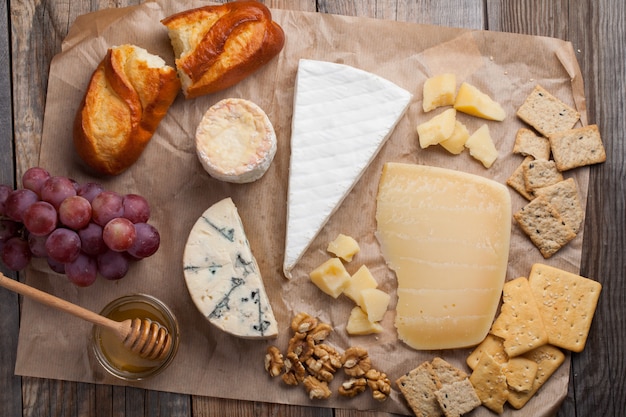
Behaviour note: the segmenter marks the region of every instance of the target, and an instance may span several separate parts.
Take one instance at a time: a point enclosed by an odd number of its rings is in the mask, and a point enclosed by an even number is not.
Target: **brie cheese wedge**
[[[412,97],[410,93],[391,82],[374,74],[346,65],[329,62],[300,59],[296,80],[292,123],[290,167],[285,255],[283,269],[285,276],[291,279],[291,271],[319,232],[356,183],[369,164],[375,157],[405,111]]]

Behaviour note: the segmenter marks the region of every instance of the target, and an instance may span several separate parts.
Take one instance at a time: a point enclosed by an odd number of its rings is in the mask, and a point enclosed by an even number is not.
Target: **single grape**
[[[9,195],[13,190],[13,188],[5,184],[0,184],[0,216],[6,215],[5,214],[6,201]]]
[[[6,219],[2,219],[0,222],[0,242],[5,242],[10,238],[19,236],[21,229],[21,223],[12,220]]]
[[[11,220],[22,222],[24,213],[28,207],[38,201],[40,200],[37,194],[31,190],[27,189],[18,189],[12,191],[7,198],[5,208],[5,213]]]
[[[119,252],[128,250],[132,245],[136,238],[136,232],[135,227],[131,221],[122,217],[115,218],[108,222],[103,229],[103,239],[109,249]]]
[[[60,176],[52,176],[45,181],[41,188],[41,199],[50,203],[56,208],[58,208],[64,199],[76,195],[76,190],[74,187],[74,183],[69,178]]]
[[[77,191],[77,195],[85,198],[91,203],[95,197],[103,191],[104,191],[104,187],[100,184],[91,182],[87,182],[80,185]]]
[[[91,285],[96,281],[98,269],[97,268],[97,262],[95,258],[84,253],[80,253],[77,258],[73,261],[65,264],[65,273],[70,281],[74,284],[80,287],[86,287]]]
[[[30,250],[33,256],[39,258],[43,258],[47,257],[47,252],[45,246],[46,241],[48,236],[37,236],[31,233],[27,239]]]
[[[60,222],[64,225],[75,230],[81,229],[87,226],[90,222],[92,214],[92,207],[88,200],[83,197],[77,195],[66,198],[60,205],[58,211]]]
[[[40,196],[40,192],[43,185],[47,179],[51,177],[50,173],[46,170],[42,168],[38,167],[32,167],[27,170],[22,176],[22,184],[23,188],[29,189],[35,192]]]
[[[80,253],[81,247],[81,242],[77,233],[69,229],[62,228],[58,228],[49,235],[45,245],[48,257],[53,259],[58,262],[67,263],[74,261]]]
[[[104,227],[111,219],[122,217],[124,212],[123,203],[123,196],[113,191],[103,191],[94,198],[92,202],[92,221]]]
[[[108,250],[108,251],[97,256],[97,264],[100,275],[106,279],[111,280],[117,280],[123,278],[128,272],[130,264],[128,257],[125,252],[119,252]]]
[[[60,274],[65,274],[65,264],[54,260],[48,257],[47,259],[47,263],[52,271],[53,271]]]
[[[140,195],[134,194],[126,194],[123,199],[124,213],[123,217],[127,218],[133,223],[145,223],[149,221],[150,215],[150,208],[148,203],[146,199]]]
[[[78,232],[81,242],[81,249],[86,253],[90,255],[97,255],[103,253],[108,250],[108,248],[105,243],[102,236],[103,232],[103,227],[91,221],[85,228],[79,230]]]
[[[10,269],[17,271],[24,269],[30,261],[32,256],[28,244],[24,239],[17,237],[13,237],[5,242],[2,251],[1,257],[4,264]]]
[[[38,236],[44,236],[49,234],[56,228],[58,215],[57,216],[57,211],[50,203],[43,201],[38,201],[29,206],[23,214],[23,223],[27,230],[32,234]]]
[[[128,250],[128,253],[135,258],[141,259],[153,255],[158,249],[160,245],[160,236],[157,229],[152,225],[145,223],[138,223],[134,225],[136,230],[136,237],[134,242]]]

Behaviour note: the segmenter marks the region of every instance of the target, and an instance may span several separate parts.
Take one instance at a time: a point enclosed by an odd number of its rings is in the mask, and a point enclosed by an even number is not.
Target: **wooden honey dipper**
[[[0,286],[44,304],[58,309],[95,324],[112,330],[119,338],[126,348],[143,358],[154,360],[161,360],[167,357],[172,347],[172,339],[167,329],[158,323],[149,319],[129,319],[119,322],[103,316],[52,295],[9,278],[0,272]]]

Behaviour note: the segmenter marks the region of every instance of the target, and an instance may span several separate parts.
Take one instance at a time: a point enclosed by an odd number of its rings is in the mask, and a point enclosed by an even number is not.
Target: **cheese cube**
[[[466,140],[465,147],[469,148],[470,155],[479,160],[487,169],[494,163],[498,156],[498,152],[491,137],[488,126],[484,124],[479,128]]]
[[[446,110],[417,126],[417,131],[419,138],[419,144],[422,149],[427,148],[428,146],[437,144],[449,138],[452,134],[455,128],[456,110],[452,108]]]
[[[369,321],[367,315],[360,307],[356,306],[352,310],[349,317],[348,322],[346,326],[346,331],[351,335],[365,335],[369,334],[380,333],[383,331],[383,327],[378,323],[373,323]]]
[[[454,103],[454,108],[459,111],[474,116],[490,120],[501,121],[506,117],[506,113],[500,105],[490,97],[472,85],[465,82],[461,84]]]
[[[339,234],[336,239],[328,244],[327,251],[342,259],[347,262],[351,261],[354,255],[358,253],[360,249],[358,244],[354,238],[347,236],[343,234]]]
[[[469,131],[465,125],[457,120],[455,123],[455,127],[451,136],[447,139],[439,143],[449,152],[453,154],[460,154],[465,148],[465,144],[470,135]]]
[[[366,288],[361,291],[362,302],[361,307],[366,313],[370,322],[377,322],[381,320],[386,312],[390,301],[390,295],[379,289],[375,288]]]
[[[336,299],[343,291],[349,283],[350,276],[339,258],[331,258],[319,266],[310,273],[310,279],[317,287],[327,294]]]
[[[423,109],[425,113],[439,107],[454,104],[456,89],[456,79],[455,74],[449,73],[444,73],[428,78],[425,82],[423,88]]]
[[[377,282],[365,264],[363,265],[350,277],[348,285],[343,291],[345,295],[355,302],[358,306],[362,306],[362,290],[369,288],[377,288]]]

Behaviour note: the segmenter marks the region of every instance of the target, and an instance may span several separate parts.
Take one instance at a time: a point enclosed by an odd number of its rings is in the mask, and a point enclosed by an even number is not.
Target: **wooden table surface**
[[[604,287],[585,351],[573,355],[568,395],[560,409],[558,416],[626,416],[626,356],[623,349],[626,344],[626,321],[622,318],[626,301],[626,218],[624,181],[626,177],[625,149],[626,115],[626,6],[622,0],[265,0],[269,7],[478,29],[555,37],[572,42],[584,77],[589,122],[599,125],[608,156],[604,164],[592,167],[586,216],[581,274],[599,280]],[[14,184],[26,169],[37,164],[42,131],[49,66],[54,55],[60,52],[62,41],[77,16],[94,10],[138,4],[137,0],[7,0],[0,3],[0,172],[0,183]],[[19,298],[5,290],[0,290],[0,416],[189,416],[228,415],[350,416],[358,413],[351,411],[245,402],[149,391],[140,389],[97,385],[15,376],[13,372],[16,356],[20,311]],[[18,276],[0,266],[5,275]]]

